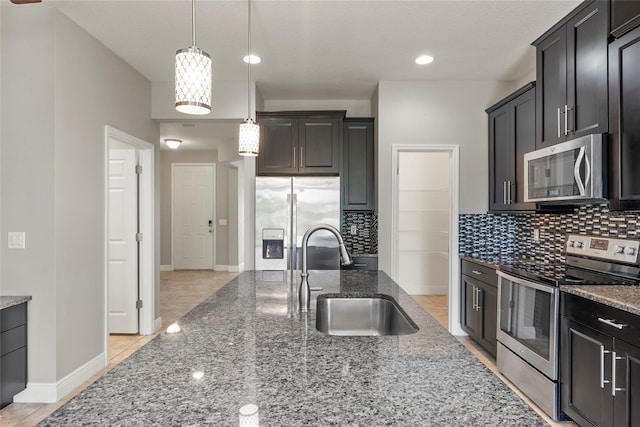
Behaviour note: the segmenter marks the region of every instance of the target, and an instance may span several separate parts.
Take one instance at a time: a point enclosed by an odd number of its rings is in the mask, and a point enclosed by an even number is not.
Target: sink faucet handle
[[[340,243],[339,246],[341,262],[341,265],[346,266],[353,264],[353,261],[344,243]]]

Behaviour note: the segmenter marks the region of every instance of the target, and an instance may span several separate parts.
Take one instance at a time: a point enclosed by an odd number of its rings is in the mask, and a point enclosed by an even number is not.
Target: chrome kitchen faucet
[[[307,252],[308,240],[313,233],[319,230],[326,230],[332,233],[336,238],[338,240],[340,253],[341,265],[351,265],[353,261],[345,247],[343,239],[338,230],[333,226],[325,224],[320,224],[310,227],[304,234],[302,241],[302,271],[301,275],[302,279],[299,289],[299,296],[300,312],[308,312],[310,309],[310,287],[307,279],[308,275],[307,258]]]

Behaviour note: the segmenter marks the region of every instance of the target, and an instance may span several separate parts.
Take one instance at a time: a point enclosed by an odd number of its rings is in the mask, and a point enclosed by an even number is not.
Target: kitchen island
[[[377,271],[311,271],[309,278],[310,287],[322,287],[322,291],[312,292],[311,312],[302,316],[298,313],[296,293],[300,277],[296,273],[269,271],[247,271],[238,276],[180,320],[181,333],[162,333],[46,419],[41,425],[74,425],[83,424],[116,425],[239,425],[241,414],[258,410],[253,416],[262,426],[347,425],[375,426],[380,425],[407,426],[546,425],[544,421],[385,274]],[[392,296],[419,327],[418,333],[403,336],[359,337],[330,336],[315,330],[315,297],[320,294],[336,292],[354,294],[383,294]],[[259,425],[250,423],[248,414],[242,425]]]

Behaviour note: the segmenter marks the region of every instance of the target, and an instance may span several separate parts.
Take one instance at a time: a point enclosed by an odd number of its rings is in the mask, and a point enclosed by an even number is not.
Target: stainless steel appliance
[[[558,368],[559,308],[559,286],[570,284],[592,285],[621,284],[640,284],[640,268],[638,258],[640,240],[624,239],[609,237],[568,234],[565,243],[565,264],[553,264],[517,263],[499,266],[497,337],[498,341],[497,358],[498,369],[544,411],[556,420],[561,419],[559,404]]]
[[[340,230],[340,177],[256,177],[255,222],[255,267],[260,270],[299,270],[301,266],[301,255],[302,237],[307,229],[316,224],[328,224]],[[309,269],[340,269],[340,259],[338,244],[334,236],[329,231],[319,230],[309,240]]]
[[[524,154],[525,170],[525,202],[575,201],[601,199],[604,197],[603,190],[603,137],[600,133],[586,136]]]

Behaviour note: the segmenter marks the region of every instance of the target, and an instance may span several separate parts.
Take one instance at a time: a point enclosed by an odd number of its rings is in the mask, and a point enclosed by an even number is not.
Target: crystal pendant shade
[[[210,55],[195,46],[192,46],[186,49],[176,51],[175,66],[175,107],[177,111],[188,114],[200,115],[207,114],[211,111],[212,73],[212,63]]]
[[[239,154],[245,156],[257,156],[259,153],[259,141],[260,127],[250,118],[240,125],[239,136]]]

